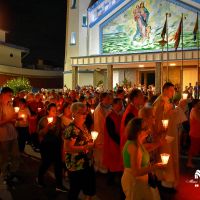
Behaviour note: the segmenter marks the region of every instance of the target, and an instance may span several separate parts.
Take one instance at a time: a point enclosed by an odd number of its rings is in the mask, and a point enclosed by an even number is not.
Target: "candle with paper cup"
[[[53,122],[53,117],[47,117],[48,123],[49,124]]]
[[[163,126],[166,130],[168,127],[169,120],[167,119],[163,120],[162,121]]]
[[[39,108],[38,106],[38,112],[42,111],[41,110],[40,106]]]
[[[98,132],[96,131],[92,131],[91,134],[93,141],[95,141],[98,136]]]
[[[183,99],[187,99],[188,95],[187,93],[183,93],[182,96]]]
[[[20,117],[20,118],[25,119],[25,114],[21,114]]]
[[[167,164],[169,160],[170,154],[165,153],[161,153],[163,154],[160,154],[162,162],[162,164]]]
[[[19,111],[19,107],[14,107],[15,112],[18,113]]]

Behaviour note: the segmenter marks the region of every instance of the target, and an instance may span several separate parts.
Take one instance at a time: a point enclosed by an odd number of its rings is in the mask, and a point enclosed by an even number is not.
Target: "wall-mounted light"
[[[140,64],[139,67],[144,67],[144,65]]]
[[[176,63],[170,63],[170,66],[176,66]]]

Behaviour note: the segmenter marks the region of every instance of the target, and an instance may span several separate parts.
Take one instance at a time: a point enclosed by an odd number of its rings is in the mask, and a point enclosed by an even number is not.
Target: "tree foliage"
[[[11,88],[14,92],[15,95],[17,93],[24,90],[29,91],[30,91],[32,87],[31,87],[29,79],[23,77],[20,77],[16,78],[9,80],[5,83],[4,87],[6,86]]]

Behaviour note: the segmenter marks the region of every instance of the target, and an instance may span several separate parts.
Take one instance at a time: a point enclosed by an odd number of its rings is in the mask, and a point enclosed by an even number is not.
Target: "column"
[[[74,90],[78,84],[78,67],[77,66],[73,66],[72,69],[72,89]]]
[[[147,87],[147,72],[144,72],[144,83]]]
[[[161,83],[161,62],[156,62],[155,73],[155,84],[156,94],[159,93],[161,93],[161,86],[162,88]]]
[[[113,90],[113,65],[107,65],[107,82],[108,80],[107,85],[107,89],[109,90]]]

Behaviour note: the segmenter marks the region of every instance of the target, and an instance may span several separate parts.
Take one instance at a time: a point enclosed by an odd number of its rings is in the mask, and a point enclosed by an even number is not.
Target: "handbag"
[[[156,175],[150,172],[148,174],[148,185],[151,187],[156,188],[158,186],[159,182],[159,181]]]

